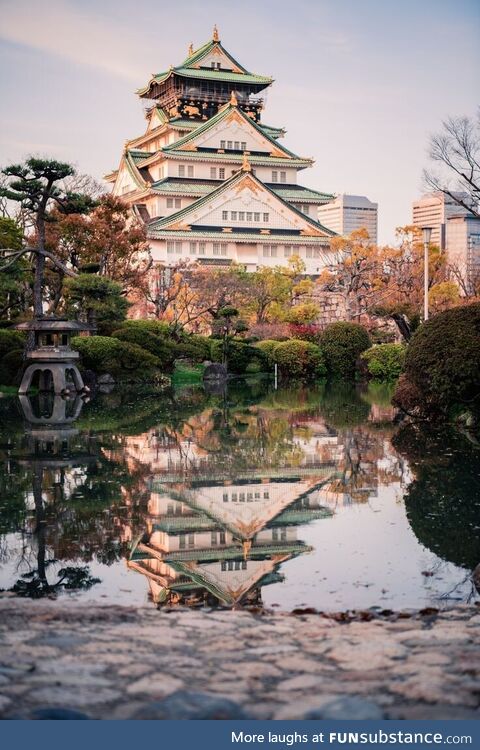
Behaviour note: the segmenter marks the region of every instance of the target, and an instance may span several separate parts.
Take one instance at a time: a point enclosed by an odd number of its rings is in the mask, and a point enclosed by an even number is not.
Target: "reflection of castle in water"
[[[321,483],[295,478],[278,481],[265,478],[252,481],[237,480],[233,483],[171,485],[168,492],[153,492],[150,499],[147,531],[133,548],[128,567],[144,574],[149,580],[151,597],[155,603],[219,603],[225,606],[259,603],[262,586],[284,580],[279,570],[281,564],[312,549],[297,539],[296,527],[314,519],[330,517],[331,512],[321,504]]]

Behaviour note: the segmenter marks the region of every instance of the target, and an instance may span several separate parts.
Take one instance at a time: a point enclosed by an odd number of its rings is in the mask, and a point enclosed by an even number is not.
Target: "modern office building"
[[[147,128],[145,134],[126,142],[118,169],[105,177],[113,184],[113,194],[124,200],[147,225],[153,261],[164,266],[172,266],[183,260],[195,261],[199,265],[226,266],[233,262],[241,263],[251,272],[259,266],[286,264],[291,256],[297,255],[304,260],[307,274],[317,274],[331,262],[330,240],[334,233],[320,224],[317,218],[317,207],[334,196],[298,185],[297,172],[312,166],[313,160],[293,153],[280,142],[285,129],[265,124],[262,119],[264,92],[273,82],[272,78],[252,73],[240,64],[222,45],[215,26],[211,40],[196,50],[190,45],[186,59],[179,65],[152,76],[146,86],[137,92],[146,105]]]
[[[464,294],[473,294],[480,286],[480,218],[465,213],[450,216],[447,220],[446,229],[446,250],[452,278],[456,280]]]
[[[447,245],[447,231],[446,227],[448,218],[453,215],[457,216],[468,215],[468,210],[459,205],[454,199],[439,191],[425,195],[421,198],[413,203],[412,220],[413,225],[420,227],[432,227],[431,244],[438,246],[441,250],[445,250]],[[456,196],[468,203],[469,197],[467,193],[455,193]]]
[[[372,202],[364,196],[341,194],[331,201],[320,206],[318,210],[318,215],[320,223],[340,235],[348,235],[354,230],[364,228],[368,231],[371,242],[376,244],[378,236],[378,204]]]

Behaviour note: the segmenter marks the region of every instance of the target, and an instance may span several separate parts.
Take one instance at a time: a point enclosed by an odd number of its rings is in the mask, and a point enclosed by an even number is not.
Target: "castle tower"
[[[128,203],[139,218],[147,224],[153,260],[161,266],[174,266],[180,261],[195,261],[197,265],[224,266],[238,262],[252,272],[260,266],[286,265],[293,255],[303,260],[307,274],[316,276],[331,262],[330,239],[335,233],[321,225],[316,219],[318,206],[330,201],[334,196],[304,187],[297,180],[298,173],[312,165],[313,160],[294,153],[280,142],[286,130],[263,123],[264,96],[274,79],[250,72],[225,49],[215,26],[211,40],[196,50],[191,45],[186,59],[179,65],[152,76],[146,86],[137,92],[140,98],[148,102],[146,133],[127,142],[117,170],[105,177],[113,184],[113,193]]]

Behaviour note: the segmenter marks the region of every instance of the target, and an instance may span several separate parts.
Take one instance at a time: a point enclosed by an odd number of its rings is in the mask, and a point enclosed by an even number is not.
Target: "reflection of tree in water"
[[[480,448],[456,431],[429,431],[409,424],[400,430],[393,439],[394,446],[408,461],[414,477],[405,494],[406,511],[409,522],[419,541],[440,558],[471,571],[480,563]]]

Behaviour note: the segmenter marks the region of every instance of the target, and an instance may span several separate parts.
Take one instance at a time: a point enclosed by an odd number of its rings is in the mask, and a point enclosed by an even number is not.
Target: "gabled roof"
[[[151,85],[155,83],[162,83],[172,76],[232,82],[236,81],[245,84],[251,84],[263,87],[270,85],[273,81],[271,77],[258,75],[250,72],[239,63],[223,46],[218,38],[218,35],[214,32],[213,38],[208,42],[196,50],[192,50],[180,66],[172,67],[166,71],[153,75],[146,87],[139,89],[136,93],[140,96],[145,96],[149,93]],[[232,66],[232,70],[221,69],[201,68],[201,62],[206,56],[216,52],[229,60]]]
[[[286,158],[290,158],[297,159],[301,158],[296,155],[274,139],[267,131],[263,129],[251,118],[247,115],[235,104],[230,102],[219,109],[217,113],[193,131],[187,134],[168,146],[163,147],[163,152],[169,152],[183,150],[187,150],[195,140],[225,120],[236,120],[244,123],[251,128],[271,145],[273,154],[277,156],[284,154]]]
[[[154,191],[159,193],[180,196],[186,196],[201,197],[210,193],[217,187],[222,184],[222,180],[213,180],[194,178],[167,177],[152,183],[151,187]],[[267,187],[284,200],[290,202],[323,204],[333,199],[333,195],[321,192],[296,184],[265,183]]]
[[[270,194],[288,209],[288,211],[298,216],[312,228],[318,236],[335,236],[336,233],[320,224],[320,223],[299,210],[279,196],[270,188],[264,183],[259,180],[251,171],[248,164],[246,169],[245,166],[229,179],[224,181],[220,186],[177,212],[168,216],[153,221],[149,226],[149,231],[156,231],[166,229],[175,229],[179,226],[188,227],[188,216],[193,214],[200,208],[213,200],[236,185],[239,186],[241,182],[248,180]]]

